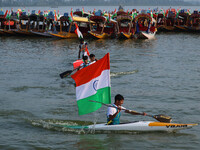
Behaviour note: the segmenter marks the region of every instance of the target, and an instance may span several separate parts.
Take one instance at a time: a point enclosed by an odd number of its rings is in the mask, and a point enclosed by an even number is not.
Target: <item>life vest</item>
[[[119,112],[113,120],[109,120],[109,118],[107,118],[107,124],[110,125],[115,125],[120,124],[120,120],[121,112]],[[116,109],[118,112],[117,108]],[[113,104],[113,106],[114,106],[114,105]]]

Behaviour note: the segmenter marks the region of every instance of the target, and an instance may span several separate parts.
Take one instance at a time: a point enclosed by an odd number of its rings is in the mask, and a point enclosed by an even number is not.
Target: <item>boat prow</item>
[[[30,32],[35,35],[46,37],[55,37],[49,33],[53,33],[49,31],[49,32],[44,31],[46,32],[41,32],[33,31],[31,30]]]
[[[105,39],[109,37],[110,36],[106,33],[97,33],[89,31],[87,32],[93,37],[97,39]]]
[[[74,33],[64,32],[60,32],[58,33],[50,33],[51,36],[52,34],[52,36],[66,39],[73,38],[77,38],[77,35]]]
[[[133,34],[131,33],[128,34],[128,33],[121,32],[119,36],[119,38],[123,38],[128,39],[132,38]]]
[[[141,31],[137,34],[135,34],[135,38],[138,39],[154,39],[155,37],[155,33],[157,32],[151,32],[147,33],[146,31]]]

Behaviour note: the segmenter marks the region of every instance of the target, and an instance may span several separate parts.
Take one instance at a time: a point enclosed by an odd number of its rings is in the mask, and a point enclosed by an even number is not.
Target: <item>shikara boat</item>
[[[87,32],[93,37],[97,39],[103,39],[115,37],[116,27],[117,21],[114,20],[110,18],[108,21],[107,18],[105,16],[101,16],[101,12],[97,12],[99,13],[95,13],[95,15],[90,17],[90,31]]]
[[[196,9],[191,15],[189,18],[188,23],[187,30],[191,32],[200,32],[200,14]]]
[[[116,19],[117,23],[118,34],[117,32],[118,39],[119,38],[124,38],[128,39],[132,38],[135,32],[135,27],[133,25],[132,20],[133,20],[131,16],[125,15],[119,15],[119,17],[118,15]]]
[[[174,31],[175,29],[176,15],[176,9],[169,9],[166,11],[165,18],[165,22],[163,28],[165,31]]]
[[[21,35],[31,35],[30,31],[29,30],[29,18],[27,14],[26,16],[26,12],[24,12],[20,15],[19,20],[19,26],[18,27],[14,32]]]
[[[176,19],[176,23],[175,27],[178,28],[175,30],[186,31],[187,29],[189,17],[190,15],[188,10],[186,9],[182,9],[178,14]]]
[[[86,35],[87,37],[88,32],[90,29],[89,23],[89,19],[85,17],[81,17],[73,16],[72,21],[70,21],[68,14],[69,13],[65,13],[65,15],[61,17],[58,21],[58,24],[56,26],[56,30],[59,32],[55,33],[49,33],[52,35],[56,37],[63,38],[77,38],[77,34],[75,32],[76,26],[75,28],[74,22],[76,22],[79,27],[79,29],[85,38]]]
[[[45,37],[54,37],[49,33],[53,33],[52,32],[48,30],[50,23],[46,21],[48,20],[44,17],[43,12],[40,12],[39,16],[38,14],[37,17],[37,21],[35,21],[36,25],[35,27],[30,30],[30,32],[34,35]],[[35,17],[34,15],[33,19],[35,20],[36,15]]]
[[[156,20],[149,15],[144,13],[143,13],[141,14],[140,14],[135,17],[136,31],[134,37],[137,39],[152,39],[154,38],[157,31],[156,24]]]

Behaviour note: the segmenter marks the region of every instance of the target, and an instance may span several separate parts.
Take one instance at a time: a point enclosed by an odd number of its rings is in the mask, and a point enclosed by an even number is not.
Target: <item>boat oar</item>
[[[161,114],[157,115],[151,115],[147,114],[146,116],[152,117],[153,118],[159,121],[160,122],[170,123],[172,120],[172,118],[166,115]],[[116,107],[110,104],[105,104],[101,102],[90,100],[89,101],[93,102],[100,103],[105,106],[109,107],[113,107],[116,108]],[[130,112],[142,115],[144,114],[142,113],[131,110],[126,109],[122,109],[122,110],[126,110],[127,112],[132,113]]]
[[[64,79],[62,78],[66,77],[71,74],[74,70],[68,70],[60,74],[61,79]]]

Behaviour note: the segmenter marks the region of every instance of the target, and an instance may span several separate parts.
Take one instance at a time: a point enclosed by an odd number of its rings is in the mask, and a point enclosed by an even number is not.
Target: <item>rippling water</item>
[[[98,122],[105,122],[106,118],[106,108],[102,106],[97,112],[82,116],[78,116],[75,98],[75,89],[74,82],[70,77],[60,80],[59,73],[72,69],[72,63],[78,56],[78,40],[69,40],[65,39],[61,40],[47,38],[7,37],[0,37],[0,125],[0,149],[107,149],[199,149],[200,143],[200,131],[199,126],[175,133],[100,133],[88,132],[72,130],[65,130],[51,126],[52,123],[75,125],[85,125]],[[99,59],[109,52],[111,63],[111,84],[112,100],[116,94],[121,93],[125,98],[124,107],[138,111],[144,111],[150,114],[167,114],[173,118],[173,122],[180,123],[200,123],[200,102],[200,39],[200,35],[187,33],[161,33],[156,35],[156,40],[119,40],[115,39],[101,40],[93,40],[87,39],[90,52],[95,54]],[[128,114],[124,114],[121,118],[121,122],[140,120],[154,120],[148,117],[138,116],[132,116]]]

